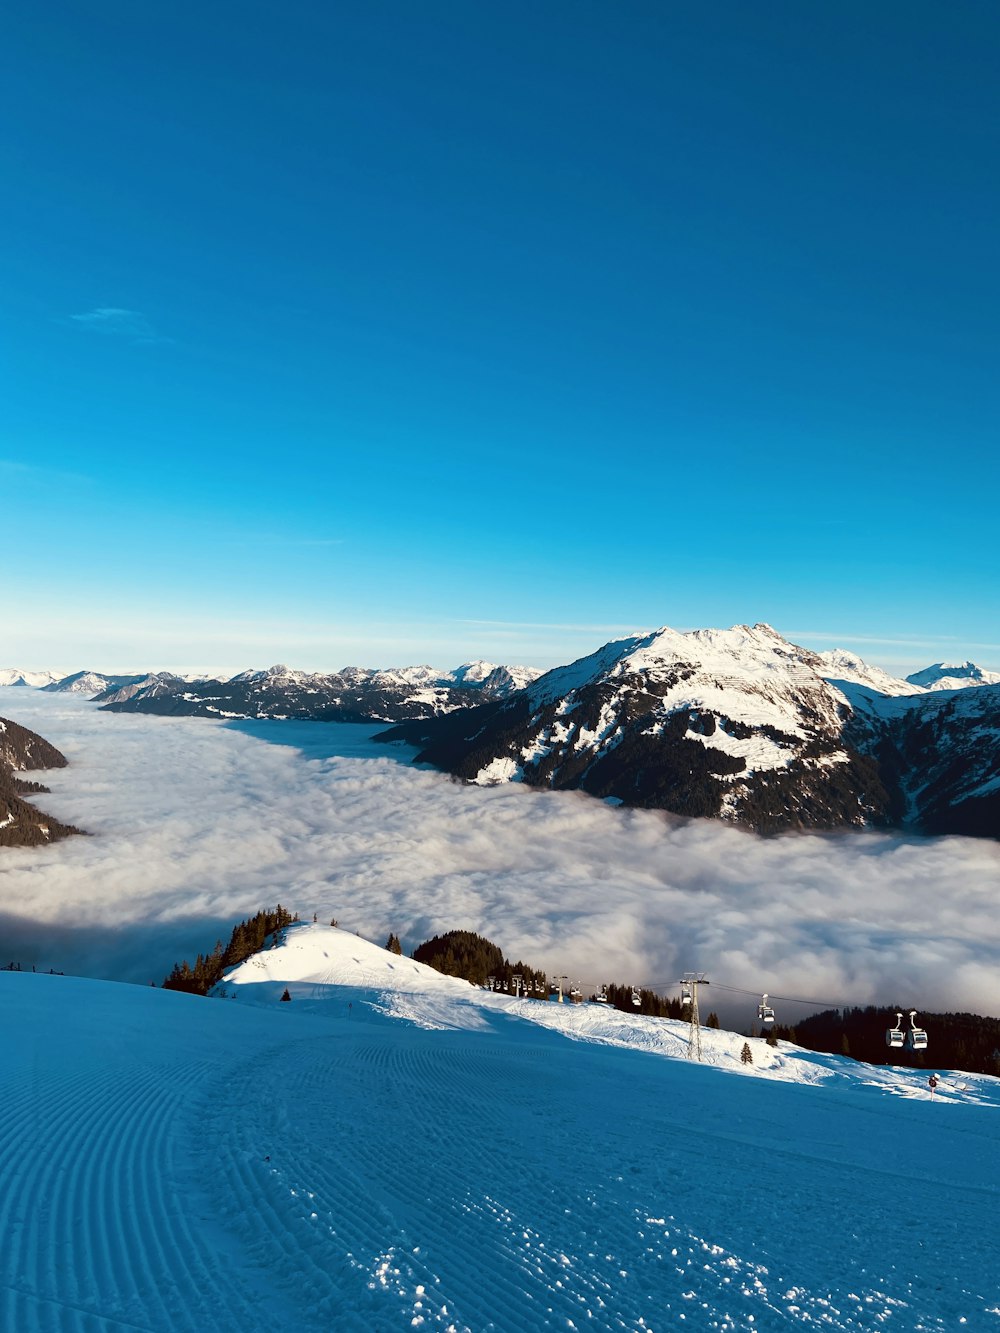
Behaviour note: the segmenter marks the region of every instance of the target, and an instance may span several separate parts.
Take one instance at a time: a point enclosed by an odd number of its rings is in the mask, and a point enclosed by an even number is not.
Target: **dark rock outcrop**
[[[82,831],[46,815],[23,796],[48,791],[42,784],[19,777],[17,772],[65,767],[68,761],[55,747],[35,733],[7,719],[0,718],[0,847],[39,846]]]

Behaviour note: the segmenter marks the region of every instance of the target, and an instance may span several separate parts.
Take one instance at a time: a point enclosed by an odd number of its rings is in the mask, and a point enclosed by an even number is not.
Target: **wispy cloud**
[[[101,335],[120,338],[137,343],[163,343],[171,340],[159,335],[148,318],[142,312],[116,307],[99,307],[85,313],[70,315],[69,320],[73,326]]]
[[[44,734],[68,754],[72,766],[49,776],[44,809],[95,834],[47,849],[2,852],[7,902],[20,905],[17,936],[24,961],[143,981],[160,978],[176,958],[210,948],[227,923],[277,900],[380,941],[393,929],[408,949],[444,929],[468,927],[496,940],[511,956],[588,984],[611,979],[669,983],[689,968],[703,969],[719,984],[849,1004],[880,1002],[1000,1014],[994,936],[982,926],[994,916],[1000,845],[983,840],[907,838],[878,834],[763,839],[707,821],[682,822],[652,812],[615,810],[581,794],[467,787],[402,762],[411,753],[365,743],[369,730],[324,724],[246,723],[229,728],[206,721],[103,714],[79,700],[12,689],[0,693],[0,711]],[[95,929],[79,934],[65,931],[66,903]]]
[[[848,642],[869,644],[879,646],[911,646],[918,647],[948,644],[958,642],[956,636],[935,635],[919,637],[889,637],[875,636],[850,632],[838,632],[803,630],[781,630],[782,634],[791,641],[810,639],[823,642],[842,643]]]
[[[782,630],[783,635],[792,642],[803,644],[814,643],[828,643],[838,647],[883,648],[920,649],[925,654],[947,653],[953,658],[968,651],[1000,651],[1000,643],[962,639],[954,635],[930,635],[906,637],[885,637],[851,633],[833,633],[826,631]]]

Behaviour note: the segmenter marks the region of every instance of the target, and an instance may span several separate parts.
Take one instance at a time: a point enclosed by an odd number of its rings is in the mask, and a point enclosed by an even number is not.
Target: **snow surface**
[[[995,1243],[1000,1082],[983,1077],[946,1075],[932,1100],[924,1073],[866,1066],[751,1039],[754,1065],[740,1064],[741,1035],[703,1031],[707,1065],[686,1060],[687,1026],[586,1006],[510,1000],[428,972],[344,931],[305,925],[222,983],[228,999],[202,999],[146,988],[26,973],[0,973],[0,1001],[9,1017],[0,1076],[0,1142],[5,1188],[0,1196],[0,1327],[13,1333],[203,1333],[203,1329],[307,1333],[413,1330],[716,1330],[720,1331],[1000,1329],[1000,1254]]]

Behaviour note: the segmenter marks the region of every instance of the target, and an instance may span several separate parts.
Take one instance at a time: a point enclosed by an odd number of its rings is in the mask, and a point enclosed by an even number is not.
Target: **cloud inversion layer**
[[[95,835],[45,849],[1,854],[3,958],[126,980],[159,980],[177,958],[208,950],[242,916],[277,902],[381,941],[393,929],[408,950],[434,933],[464,927],[487,935],[512,957],[592,986],[605,979],[670,985],[687,969],[703,969],[716,983],[843,1004],[879,1002],[1000,1014],[996,914],[1000,846],[981,840],[904,838],[880,834],[792,835],[766,840],[707,821],[684,822],[652,812],[615,810],[581,794],[464,786],[404,763],[410,753],[369,744],[372,729],[311,723],[216,723],[101,713],[83,700],[0,689],[0,713],[35,729],[66,753],[72,767],[49,776],[45,809]],[[809,1011],[786,1006],[783,1022]]]

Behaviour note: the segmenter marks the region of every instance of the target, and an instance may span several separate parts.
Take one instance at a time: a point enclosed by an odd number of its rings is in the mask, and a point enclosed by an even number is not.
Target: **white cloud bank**
[[[461,926],[496,940],[509,956],[591,985],[603,980],[672,983],[686,969],[702,969],[715,983],[845,1004],[885,1003],[1000,1014],[997,890],[1000,885],[1000,845],[982,840],[905,838],[875,834],[803,835],[766,840],[707,821],[686,823],[653,813],[618,811],[582,795],[468,787],[401,763],[409,753],[368,744],[369,728],[297,723],[222,724],[106,714],[75,698],[0,688],[0,713],[39,731],[66,753],[72,765],[45,778],[53,793],[37,799],[45,810],[94,834],[40,850],[0,851],[0,960],[138,981],[159,980],[177,958],[208,949],[241,917],[277,902],[381,941],[393,929],[408,950],[432,934]],[[779,1017],[792,1022],[809,1010],[785,1004]],[[724,1012],[724,992],[715,990],[709,1003]]]

